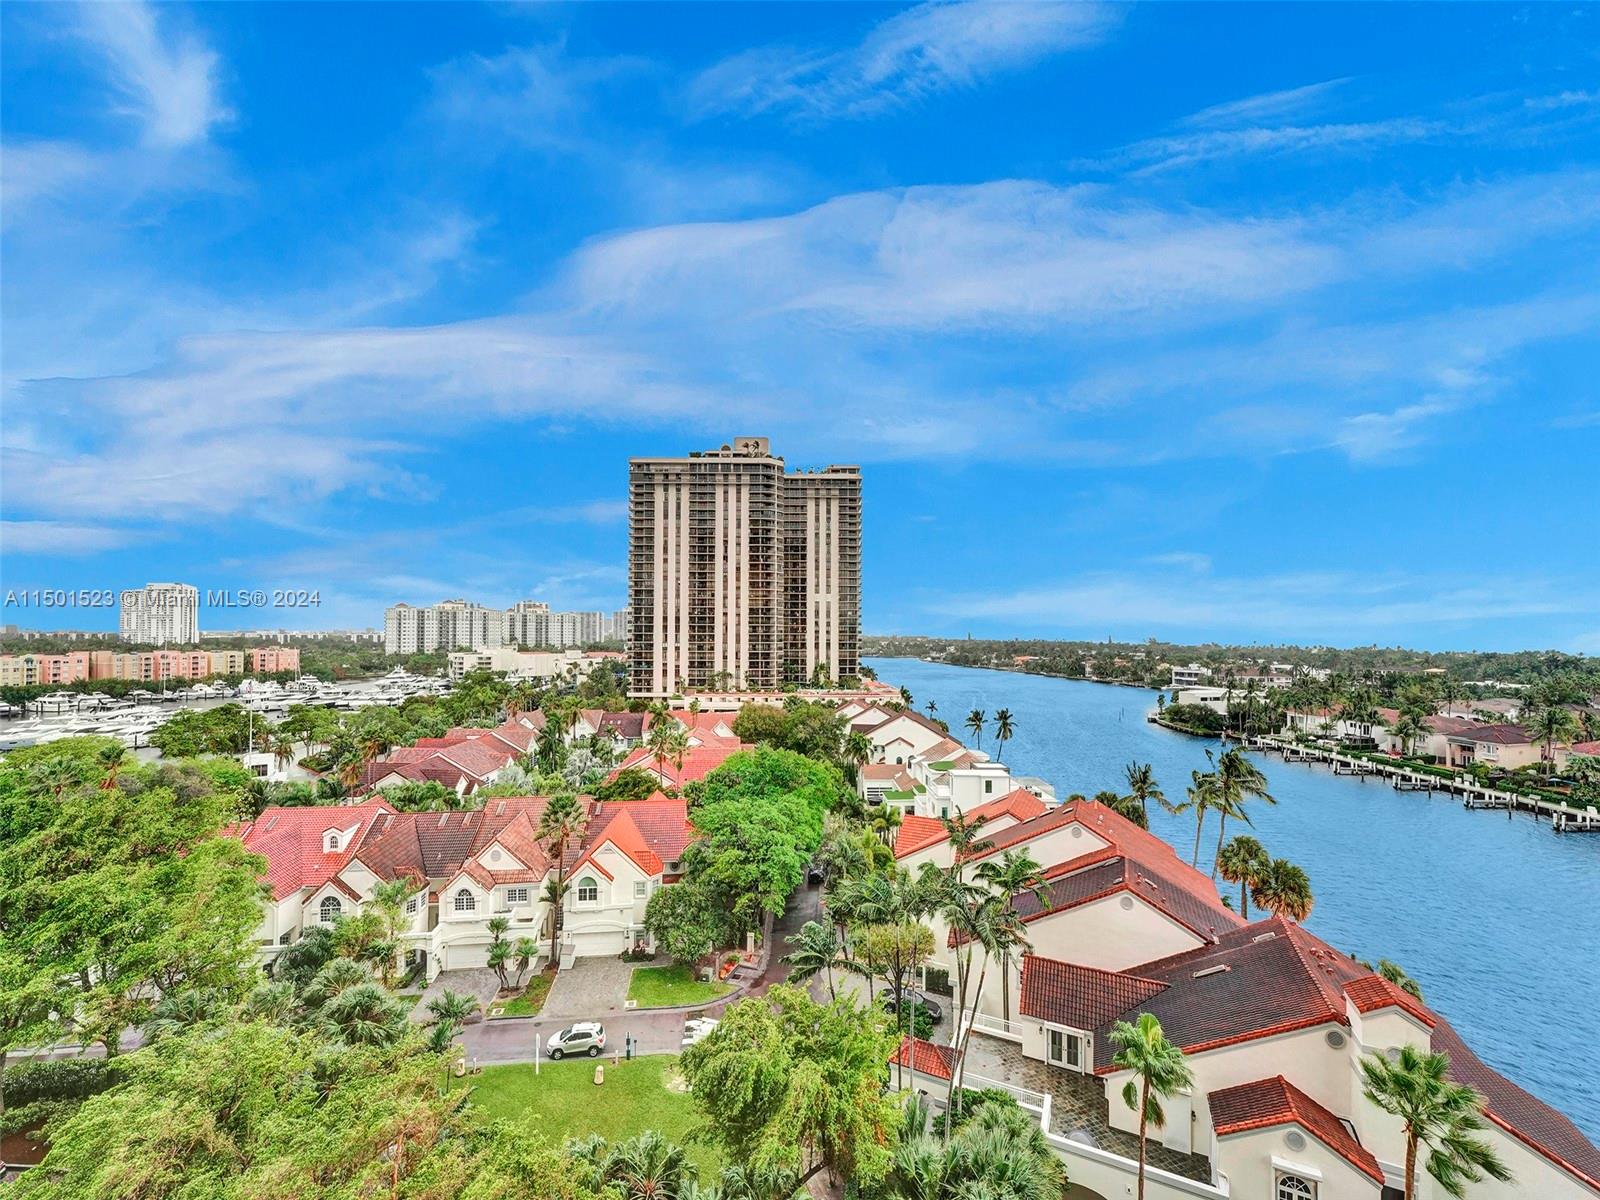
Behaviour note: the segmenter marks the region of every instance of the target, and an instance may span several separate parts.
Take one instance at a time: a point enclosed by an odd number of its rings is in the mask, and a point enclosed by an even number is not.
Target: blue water
[[[1428,1004],[1448,1018],[1483,1060],[1569,1116],[1593,1140],[1600,1141],[1600,944],[1593,933],[1600,908],[1600,835],[1559,836],[1530,817],[1464,810],[1459,800],[1396,791],[1384,782],[1332,775],[1325,767],[1255,755],[1278,805],[1253,805],[1254,833],[1274,855],[1299,863],[1310,875],[1316,905],[1305,925],[1335,947],[1366,959],[1391,958],[1421,983]],[[931,698],[958,738],[971,742],[961,723],[972,708],[1012,710],[1015,733],[1002,755],[1015,774],[1036,775],[1053,784],[1059,796],[1124,788],[1124,764],[1149,761],[1168,799],[1181,800],[1193,769],[1207,769],[1204,751],[1216,743],[1170,732],[1144,720],[1155,701],[1154,691],[897,659],[869,659],[881,680],[909,688],[920,711]],[[1187,857],[1194,851],[1194,819],[1151,812],[1152,827]],[[1200,853],[1208,870],[1217,832],[1213,817]]]

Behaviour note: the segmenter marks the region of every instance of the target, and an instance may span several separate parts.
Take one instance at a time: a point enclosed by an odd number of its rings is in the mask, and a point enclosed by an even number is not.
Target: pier
[[[1491,788],[1465,775],[1444,776],[1372,760],[1317,746],[1309,746],[1275,735],[1249,735],[1242,738],[1230,734],[1248,750],[1278,754],[1287,762],[1321,762],[1329,765],[1335,775],[1384,777],[1396,790],[1459,795],[1467,810],[1525,812],[1550,821],[1554,833],[1600,833],[1600,810]]]

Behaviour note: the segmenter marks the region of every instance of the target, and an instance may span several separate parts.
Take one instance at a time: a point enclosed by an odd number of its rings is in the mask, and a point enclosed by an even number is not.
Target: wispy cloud
[[[872,28],[858,45],[832,52],[767,46],[728,58],[705,71],[691,88],[691,105],[698,114],[779,112],[814,120],[867,117],[950,89],[973,86],[994,75],[1025,68],[1061,52],[1100,43],[1121,19],[1117,7],[1088,0],[1070,3],[1007,3],[1000,0],[965,0],[955,3],[926,3],[891,17]]]
[[[1100,169],[1152,172],[1177,169],[1199,163],[1248,156],[1264,156],[1330,150],[1370,149],[1386,145],[1420,141],[1445,133],[1448,128],[1443,122],[1413,118],[1395,118],[1376,121],[1203,130],[1142,140],[1102,158],[1082,164]]]
[[[69,523],[56,521],[0,520],[0,553],[64,556],[78,556],[96,553],[124,545],[132,540],[125,529],[113,526]]]
[[[146,144],[162,148],[182,147],[204,140],[214,126],[231,116],[219,97],[219,58],[197,36],[161,28],[174,22],[173,9],[159,14],[155,5],[141,2],[83,4],[81,32],[102,54],[109,78],[120,98],[118,109],[140,122]]]
[[[1351,81],[1347,76],[1282,90],[1272,91],[1217,104],[1195,113],[1184,119],[1182,125],[1200,128],[1255,126],[1264,122],[1297,118],[1322,108],[1338,90]]]

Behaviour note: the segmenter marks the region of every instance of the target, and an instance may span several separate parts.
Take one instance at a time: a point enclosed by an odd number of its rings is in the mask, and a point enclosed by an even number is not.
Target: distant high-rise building
[[[605,615],[597,611],[571,611],[550,613],[550,639],[549,644],[559,649],[584,646],[605,640],[604,627]]]
[[[749,438],[683,458],[637,458],[630,461],[630,529],[628,638],[632,693],[642,696],[665,696],[684,690],[732,688],[771,689],[823,675],[836,680],[859,674],[861,475],[856,466],[831,466],[818,472],[786,473],[784,459],[771,455],[767,438]]]
[[[140,644],[163,645],[193,645],[199,642],[198,616],[199,596],[196,586],[176,583],[151,583],[140,589],[128,589],[121,592],[120,631],[123,639]]]
[[[438,650],[497,648],[507,643],[507,612],[455,598],[422,608],[399,603],[385,610],[385,650],[391,654],[427,653]]]
[[[506,613],[506,644],[510,646],[544,647],[550,644],[550,624],[551,612],[548,604],[525,599],[512,606]]]

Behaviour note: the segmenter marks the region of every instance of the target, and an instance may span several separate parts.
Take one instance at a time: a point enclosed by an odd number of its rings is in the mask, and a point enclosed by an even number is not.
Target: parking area
[[[602,1019],[608,1014],[623,1012],[634,965],[612,955],[577,959],[570,968],[558,972],[542,1010],[545,1016]]]

